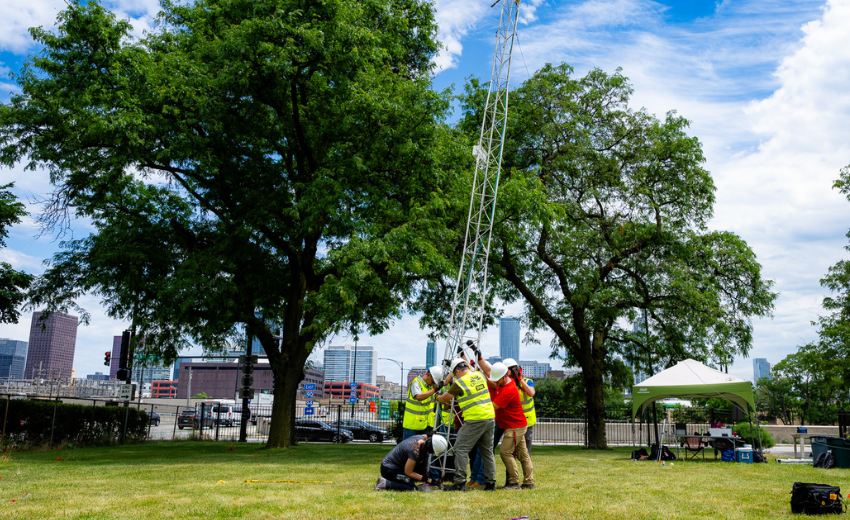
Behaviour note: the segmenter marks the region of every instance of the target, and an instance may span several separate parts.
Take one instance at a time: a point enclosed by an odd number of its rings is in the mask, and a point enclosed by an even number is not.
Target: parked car
[[[150,425],[155,426],[159,426],[161,420],[159,414],[151,411],[152,412],[148,412],[148,413],[150,417]]]
[[[346,429],[340,429],[338,433],[336,428],[329,425],[321,421],[306,419],[298,419],[295,424],[296,435],[299,440],[333,442],[349,442],[353,440],[354,436],[352,432]]]
[[[351,431],[355,439],[364,440],[368,440],[371,442],[382,442],[388,435],[386,429],[381,427],[376,426],[361,420],[342,420],[340,424],[344,428]]]
[[[213,419],[211,415],[207,413],[201,422],[200,412],[197,410],[185,410],[178,416],[177,425],[180,430],[186,427],[196,428],[194,429],[200,428],[202,422],[204,427],[213,427]]]

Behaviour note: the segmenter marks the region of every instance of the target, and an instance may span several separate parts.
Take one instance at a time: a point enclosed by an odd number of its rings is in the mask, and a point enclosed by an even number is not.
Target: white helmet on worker
[[[491,368],[490,375],[489,379],[494,382],[497,382],[503,378],[508,372],[508,368],[503,362],[498,362],[493,364]]]
[[[502,363],[509,368],[514,366],[518,366],[518,363],[512,358],[507,358],[502,361]]]
[[[459,365],[463,364],[468,366],[468,363],[462,358],[455,358],[452,362],[450,366],[450,373],[454,373],[455,369],[458,368]]]
[[[442,367],[438,366],[432,366],[429,370],[430,375],[433,379],[433,381],[438,382],[444,378]]]
[[[434,435],[431,440],[432,449],[434,454],[438,455],[446,451],[448,445],[447,441],[443,436],[439,435]]]

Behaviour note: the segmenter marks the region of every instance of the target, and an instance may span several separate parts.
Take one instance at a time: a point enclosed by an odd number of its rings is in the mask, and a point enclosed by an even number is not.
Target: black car
[[[387,436],[387,432],[385,428],[376,426],[361,420],[342,420],[340,423],[343,428],[351,431],[355,439],[364,440],[368,440],[371,442],[382,442]]]
[[[148,413],[150,417],[150,424],[153,426],[159,426],[161,421],[159,414],[151,411],[152,412],[148,412]]]
[[[352,432],[346,429],[341,429],[337,433],[337,429],[321,421],[306,419],[298,419],[295,424],[295,429],[298,440],[315,441],[342,443],[349,442],[354,439]]]
[[[177,427],[182,430],[185,427],[190,427],[196,429],[200,427],[201,423],[201,413],[197,410],[183,410],[177,418]],[[203,419],[203,427],[212,427],[214,423],[211,415],[208,412]]]

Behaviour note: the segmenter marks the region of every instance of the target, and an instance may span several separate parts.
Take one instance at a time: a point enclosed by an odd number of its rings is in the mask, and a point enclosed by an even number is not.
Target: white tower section
[[[482,330],[482,323],[487,294],[486,282],[492,229],[494,219],[508,111],[508,96],[512,54],[520,0],[498,0],[502,5],[490,85],[478,144],[473,148],[476,164],[468,216],[462,260],[458,274],[453,300],[451,317],[444,360],[450,360],[455,357],[458,346],[465,348],[468,340],[479,343]]]

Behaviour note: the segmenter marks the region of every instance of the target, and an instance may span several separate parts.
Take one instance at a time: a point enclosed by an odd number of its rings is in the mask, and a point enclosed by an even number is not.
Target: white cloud
[[[4,262],[10,264],[14,270],[23,270],[29,273],[39,273],[43,271],[44,267],[41,259],[13,249],[3,248],[0,251],[0,262]]]
[[[33,42],[28,32],[28,28],[41,26],[49,27],[54,25],[57,14],[68,5],[62,0],[4,0],[0,12],[0,51],[9,51],[15,53],[22,53],[32,50]]]

